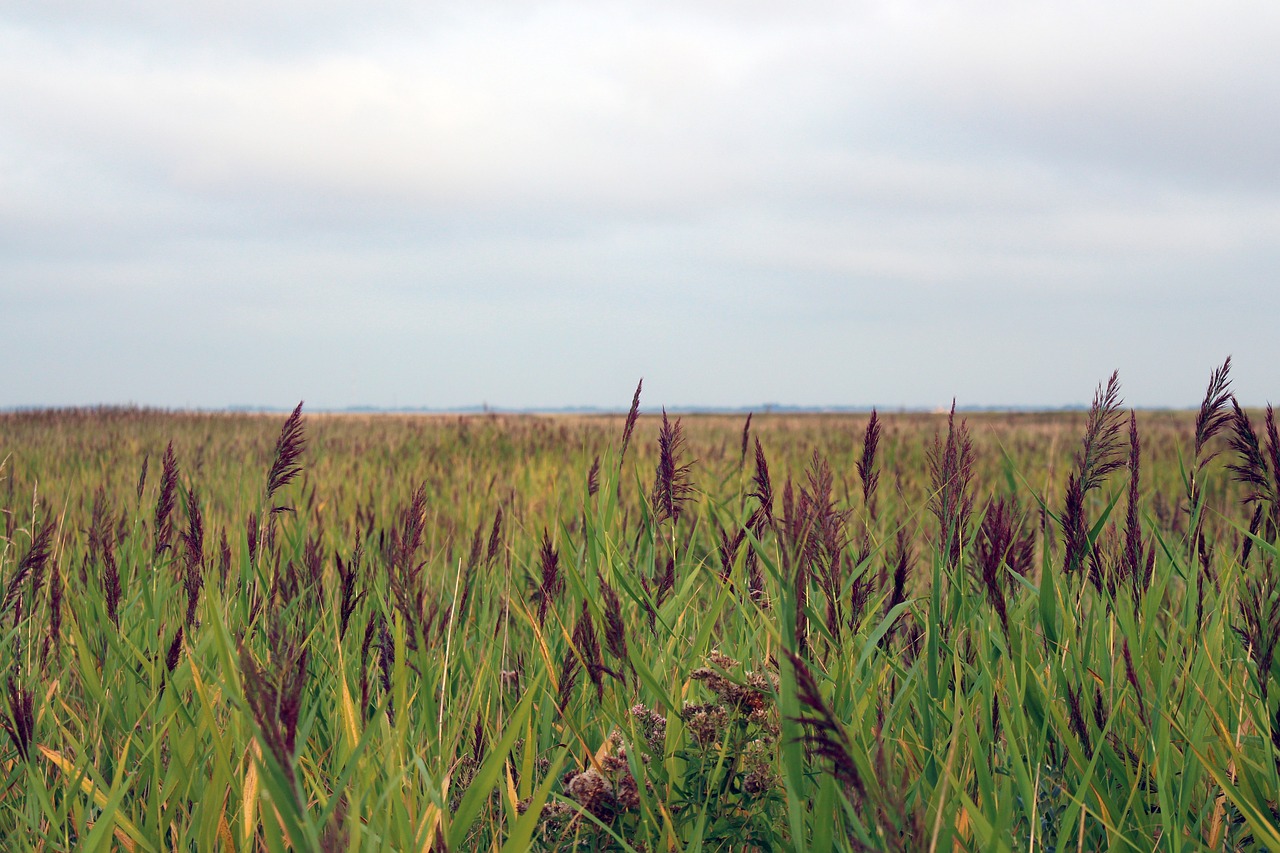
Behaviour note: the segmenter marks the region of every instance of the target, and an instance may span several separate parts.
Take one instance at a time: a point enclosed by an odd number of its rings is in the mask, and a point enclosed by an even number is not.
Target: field
[[[1274,568],[1280,500],[1280,447],[1271,415],[1234,408],[1226,365],[1213,373],[1200,411],[1129,413],[1114,382],[1100,384],[1092,411],[1050,414],[665,416],[652,400],[626,417],[233,415],[109,409],[0,414],[0,562],[3,692],[0,696],[0,837],[11,850],[1041,850],[1280,850],[1280,690],[1272,690],[1280,628],[1280,588]]]

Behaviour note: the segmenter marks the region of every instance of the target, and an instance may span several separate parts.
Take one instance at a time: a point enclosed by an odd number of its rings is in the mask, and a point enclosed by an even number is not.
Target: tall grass
[[[475,417],[224,416],[120,410],[69,410],[1,415],[0,660],[7,674],[0,706],[0,833],[8,849],[81,850],[1096,850],[1280,849],[1280,691],[1273,686],[1280,633],[1280,576],[1276,571],[1280,459],[1273,412],[1261,414],[1262,432],[1230,396],[1229,361],[1213,373],[1199,413],[1125,412],[1114,375],[1085,414],[689,417],[641,414],[639,386],[626,419]]]

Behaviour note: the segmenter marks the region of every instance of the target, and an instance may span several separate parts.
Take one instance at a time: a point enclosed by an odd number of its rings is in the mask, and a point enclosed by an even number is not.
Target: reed
[[[1278,695],[1280,432],[1272,410],[1248,411],[1232,395],[1229,359],[1214,371],[1198,411],[1123,410],[1116,374],[1098,387],[1089,413],[708,416],[640,415],[638,386],[626,415],[581,417],[288,415],[284,418],[93,409],[0,414],[0,617],[5,687],[0,703],[0,836],[12,850],[905,850],[1280,849],[1280,699]]]

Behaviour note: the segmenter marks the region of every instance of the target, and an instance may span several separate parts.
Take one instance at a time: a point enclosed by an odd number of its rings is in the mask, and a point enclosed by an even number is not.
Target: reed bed
[[[1197,412],[1129,412],[1117,376],[1100,384],[1092,409],[1079,413],[684,416],[642,410],[639,386],[627,417],[395,416],[199,414],[118,409],[35,411],[0,415],[0,663],[6,676],[0,701],[0,837],[14,850],[1187,850],[1280,850],[1280,689],[1273,684],[1280,633],[1280,444],[1273,414],[1236,406],[1227,362],[1214,372]]]

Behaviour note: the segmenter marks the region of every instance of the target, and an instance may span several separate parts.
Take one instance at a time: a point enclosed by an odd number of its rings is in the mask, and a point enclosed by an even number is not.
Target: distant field
[[[1270,414],[1234,411],[1224,370],[1216,373],[1201,411],[1130,413],[1105,383],[1091,412],[1044,414],[683,416],[635,416],[187,415],[122,409],[0,414],[0,618],[6,689],[0,700],[0,835],[9,850],[804,850],[1280,850],[1280,690],[1271,690],[1280,623],[1275,541],[1280,512],[1280,446]]]

